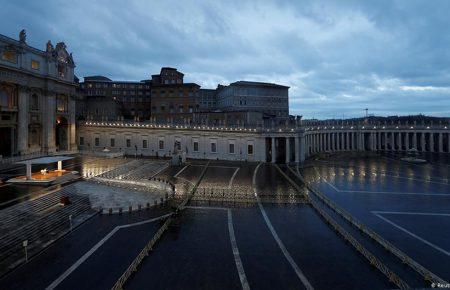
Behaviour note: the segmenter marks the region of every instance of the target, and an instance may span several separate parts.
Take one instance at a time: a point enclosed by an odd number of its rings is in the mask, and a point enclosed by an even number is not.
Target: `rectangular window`
[[[131,139],[126,139],[126,147],[129,147],[127,148],[131,147]]]
[[[40,64],[38,61],[32,60],[31,63],[31,68],[35,70],[39,70]]]
[[[249,155],[253,155],[253,144],[248,144],[247,149],[247,154]]]
[[[143,140],[142,146],[143,148],[147,148],[148,147],[147,140]]]
[[[229,152],[230,154],[234,154],[235,152],[235,144],[234,143],[230,143],[229,146]]]
[[[159,140],[159,150],[164,150],[164,141],[163,140]]]
[[[199,145],[198,141],[194,141],[193,146],[193,150],[194,152],[198,152],[199,150]]]
[[[80,137],[79,140],[79,144],[80,146],[84,146],[84,137]]]
[[[115,147],[115,138],[111,138],[110,141],[110,147]]]
[[[15,52],[9,51],[4,51],[2,54],[2,59],[9,62],[13,63],[17,63],[17,57]]]
[[[212,142],[211,145],[211,153],[217,153],[217,144],[214,142]]]
[[[96,147],[100,146],[99,139],[97,136],[95,139],[94,145],[95,144]]]

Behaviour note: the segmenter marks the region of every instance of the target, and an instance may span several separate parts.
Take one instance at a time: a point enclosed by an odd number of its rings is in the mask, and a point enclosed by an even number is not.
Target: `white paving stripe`
[[[240,168],[236,168],[236,169],[233,174],[229,182],[228,188],[229,188],[231,189],[233,181],[234,181],[234,179]]]
[[[236,266],[241,283],[242,289],[246,290],[250,289],[246,275],[244,270],[242,261],[240,257],[239,251],[236,240],[234,230],[231,209],[222,207],[211,207],[193,206],[185,207],[190,209],[211,210],[223,210],[227,211],[228,217],[228,227],[231,245]]]
[[[257,172],[262,163],[259,163],[256,167],[253,176],[253,186],[254,194],[261,212],[264,220],[272,235],[279,247],[285,257],[305,287],[305,288],[310,290],[314,289],[308,280],[294,260],[281,240],[278,235],[271,223],[259,198],[256,188],[256,178]]]
[[[389,211],[372,211],[372,213],[383,214],[403,215],[415,215],[434,216],[450,216],[450,213],[437,213],[419,212],[407,212]]]
[[[415,238],[431,247],[440,252],[448,256],[450,256],[450,252],[447,251],[438,246],[419,236],[406,229],[395,223],[378,213],[374,212],[373,213],[373,214],[388,223],[400,230]]]
[[[143,221],[125,225],[117,226],[87,252],[80,258],[70,267],[61,275],[48,286],[45,288],[49,290],[54,289],[66,278],[73,272],[107,241],[118,231],[121,229],[126,228],[137,226],[157,221],[166,218],[172,214],[167,214],[162,216],[155,218]]]
[[[236,266],[239,276],[242,287],[242,289],[246,290],[250,289],[240,256],[235,237],[234,229],[233,225],[232,216],[231,210],[228,210],[228,227],[230,239]]]
[[[191,165],[187,165],[185,166],[173,176],[176,177],[174,178],[178,177],[178,175],[182,173],[186,168],[190,166]]]

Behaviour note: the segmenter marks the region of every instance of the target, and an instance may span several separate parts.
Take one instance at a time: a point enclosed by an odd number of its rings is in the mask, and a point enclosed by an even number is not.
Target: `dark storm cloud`
[[[291,114],[301,114],[307,117],[327,118],[361,116],[366,106],[373,113],[384,115],[423,113],[444,116],[450,115],[450,18],[447,14],[450,7],[449,1],[281,1],[76,1],[0,1],[0,33],[17,38],[18,30],[27,28],[29,44],[43,49],[47,40],[65,41],[75,58],[78,76],[101,74],[116,79],[140,80],[158,72],[161,66],[175,66],[186,74],[186,79],[210,88],[241,79],[281,83],[290,86],[290,102]]]

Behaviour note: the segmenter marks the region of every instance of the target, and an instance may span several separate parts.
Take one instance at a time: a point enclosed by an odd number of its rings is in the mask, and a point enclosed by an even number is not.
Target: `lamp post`
[[[25,253],[25,261],[28,262],[28,254],[27,252],[28,240],[24,240],[23,243],[23,245]]]

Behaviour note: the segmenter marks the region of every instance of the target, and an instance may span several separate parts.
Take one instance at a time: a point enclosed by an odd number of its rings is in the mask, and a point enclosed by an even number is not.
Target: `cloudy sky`
[[[103,75],[120,80],[142,80],[159,71],[161,66],[174,66],[185,74],[185,80],[198,83],[205,88],[215,88],[218,83],[225,84],[238,80],[274,82],[290,86],[290,113],[302,115],[306,118],[335,118],[363,116],[365,107],[375,115],[398,115],[423,113],[438,116],[450,116],[450,1],[379,0],[375,1],[247,1],[243,0],[213,1],[46,1],[12,1],[0,0],[0,33],[16,38],[20,29],[27,29],[27,42],[31,45],[43,49],[47,40],[64,41],[73,53],[78,76]]]

